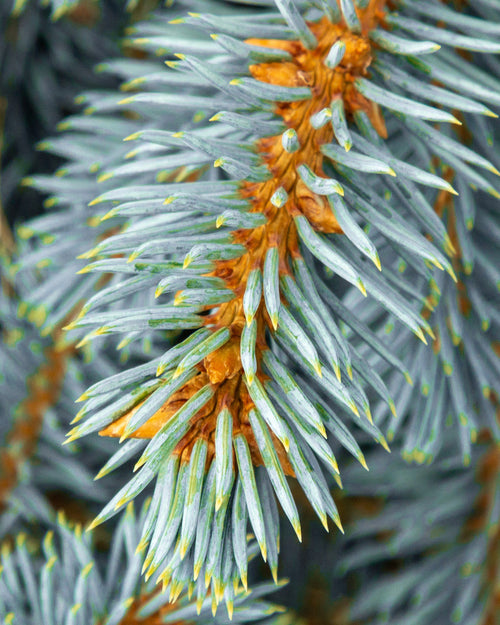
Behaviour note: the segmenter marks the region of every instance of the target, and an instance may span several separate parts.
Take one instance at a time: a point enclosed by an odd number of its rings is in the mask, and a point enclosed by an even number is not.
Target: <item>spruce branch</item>
[[[90,503],[105,501],[109,496],[109,490],[93,482],[92,475],[112,449],[103,442],[62,447],[65,432],[74,414],[73,407],[74,397],[85,388],[95,375],[81,357],[77,356],[74,343],[65,341],[60,324],[48,336],[41,337],[39,327],[43,321],[39,308],[30,308],[26,303],[27,294],[39,283],[36,276],[26,272],[22,276],[16,275],[11,259],[3,256],[1,267],[0,311],[1,315],[0,380],[0,412],[2,416],[2,425],[0,429],[0,535],[4,536],[25,521],[51,523],[55,514],[49,499],[59,490]],[[109,374],[110,367],[106,359],[101,357],[97,370]],[[76,458],[77,451],[84,454]],[[23,254],[17,248],[16,254]]]
[[[242,548],[248,519],[273,575],[277,575],[279,533],[276,496],[300,539],[299,513],[285,476],[296,476],[323,523],[340,521],[318,459],[340,484],[338,465],[331,448],[336,440],[365,465],[364,455],[350,429],[351,422],[387,449],[383,433],[372,419],[369,396],[376,396],[395,413],[402,383],[414,377],[396,345],[385,345],[380,318],[397,326],[401,342],[408,343],[408,328],[421,340],[443,341],[443,325],[438,338],[422,308],[435,306],[424,291],[435,267],[458,279],[450,256],[459,246],[432,207],[437,193],[457,194],[450,181],[431,170],[436,156],[460,173],[461,179],[498,198],[491,176],[496,164],[425,122],[459,125],[463,110],[475,120],[493,115],[500,91],[494,80],[446,45],[489,54],[500,51],[479,23],[454,23],[451,32],[425,3],[417,10],[402,2],[399,14],[386,8],[384,2],[323,4],[319,13],[312,4],[302,13],[294,2],[276,1],[281,17],[257,9],[248,16],[197,14],[176,21],[200,27],[203,35],[178,36],[160,20],[133,42],[170,57],[162,72],[148,63],[146,76],[136,62],[119,60],[104,67],[122,75],[133,94],[86,92],[88,121],[76,116],[68,123],[96,134],[89,149],[76,153],[68,138],[50,146],[73,154],[66,178],[38,178],[33,181],[72,208],[81,202],[78,224],[83,236],[88,215],[101,231],[116,223],[117,230],[95,242],[85,257],[94,259],[70,288],[97,285],[96,276],[112,272],[112,283],[87,302],[84,313],[69,329],[88,332],[81,343],[105,335],[122,335],[124,343],[146,336],[161,350],[155,359],[98,382],[80,398],[87,401],[69,441],[94,432],[126,440],[101,473],[117,468],[136,452],[135,438],[148,441],[129,483],[114,496],[93,524],[105,521],[154,482],[153,508],[159,516],[154,531],[142,537],[146,574],[166,583],[203,579],[218,603],[224,599],[228,579],[237,574],[246,586],[246,557]],[[89,191],[88,172],[98,169],[103,189],[88,212],[82,205]],[[115,139],[125,126],[133,129],[126,139],[141,142],[124,156]],[[388,386],[378,372],[380,361],[395,369]],[[366,299],[360,305],[344,283],[355,285]],[[165,353],[165,332],[181,334]],[[51,250],[65,259],[73,242]],[[402,260],[410,267],[402,276],[397,267]],[[98,150],[106,156],[92,168]],[[41,259],[37,249],[27,263]],[[413,140],[425,134],[424,146]]]
[[[33,545],[25,534],[18,534],[13,547],[4,542],[1,555],[2,573],[0,580],[0,609],[6,623],[29,625],[87,625],[91,624],[122,625],[173,623],[180,625],[226,625],[230,623],[248,623],[263,619],[270,625],[276,620],[265,618],[281,611],[280,607],[268,602],[264,596],[274,589],[269,584],[256,586],[251,596],[240,588],[231,587],[230,614],[226,617],[219,614],[213,618],[211,600],[172,599],[172,594],[179,595],[172,584],[170,595],[162,594],[153,586],[142,583],[140,577],[141,554],[135,552],[136,541],[148,516],[148,505],[144,505],[137,518],[131,503],[114,533],[104,560],[80,525],[70,524],[61,512],[53,529],[46,534],[40,546]],[[196,595],[196,586],[190,589]]]
[[[19,416],[15,419],[15,423],[7,435],[2,452],[1,463],[2,482],[0,492],[0,505],[3,509],[7,497],[17,482],[19,473],[25,460],[32,455],[36,447],[44,416],[47,408],[55,404],[58,400],[65,373],[67,354],[62,350],[48,349],[44,355],[45,357],[40,367],[32,376],[27,378],[27,397],[17,408]],[[5,340],[9,341],[9,336],[5,336]]]
[[[464,462],[470,463],[471,444],[476,440],[478,431],[486,426],[498,439],[498,427],[494,406],[490,400],[497,387],[499,361],[493,347],[498,338],[497,304],[500,300],[493,267],[498,264],[496,249],[497,212],[494,201],[480,203],[482,208],[474,207],[478,199],[458,180],[461,195],[458,200],[445,191],[438,195],[435,208],[447,224],[454,247],[453,267],[458,279],[456,284],[441,274],[435,272],[429,283],[429,296],[423,313],[431,324],[436,337],[431,350],[423,349],[414,341],[409,341],[404,331],[391,328],[389,318],[382,319],[366,311],[365,321],[375,331],[385,325],[392,347],[408,368],[415,385],[400,392],[399,376],[381,363],[380,372],[394,398],[399,420],[381,403],[374,408],[374,419],[391,441],[399,432],[404,442],[402,450],[405,459],[421,462],[428,462],[438,455],[443,441],[443,434],[451,414]],[[358,310],[360,297],[351,298],[350,308]],[[472,232],[471,214],[475,214],[475,226]],[[454,173],[449,170],[451,180]]]
[[[2,68],[0,79],[0,96],[8,101],[2,171],[2,199],[8,220],[11,225],[41,212],[34,193],[22,192],[18,187],[20,181],[33,167],[39,171],[52,172],[58,160],[36,155],[35,144],[52,131],[59,120],[75,108],[73,101],[79,89],[94,87],[110,87],[117,83],[93,73],[91,66],[118,51],[113,40],[124,24],[125,13],[120,2],[107,1],[100,12],[92,9],[98,6],[91,0],[81,0],[76,7],[73,1],[73,20],[69,16],[54,23],[49,10],[38,0],[28,2],[7,0],[0,5],[0,56]],[[56,0],[53,6],[54,12],[60,4],[70,4]]]
[[[10,277],[9,285],[16,290],[0,294],[2,340],[0,350],[0,411],[2,418],[0,433],[0,504],[1,510],[0,535],[5,536],[21,524],[37,521],[46,525],[51,522],[55,515],[50,501],[53,494],[59,491],[88,503],[90,508],[107,500],[114,488],[93,482],[94,472],[112,452],[112,446],[105,441],[88,441],[63,447],[64,435],[74,415],[74,397],[99,375],[108,374],[112,368],[106,358],[101,357],[99,364],[92,367],[75,354],[74,344],[62,341],[60,329],[49,337],[41,337],[34,320],[19,319],[17,313],[19,302],[23,303],[23,290],[17,280]],[[117,474],[114,489],[124,482]]]
[[[379,514],[356,522],[350,530],[346,544],[341,547],[340,566],[343,572],[350,570],[357,571],[361,582],[361,591],[352,598],[351,618],[374,624],[381,614],[392,624],[409,622],[422,625],[432,621],[482,624],[494,623],[498,607],[498,531],[499,479],[498,446],[484,430],[472,452],[473,470],[452,461],[439,459],[429,467],[407,466],[400,459],[397,472],[392,465],[390,479],[385,458],[377,451],[367,457],[374,472],[367,477],[353,467],[346,479],[351,496],[379,496],[383,504]],[[453,454],[453,437],[446,436],[444,448]]]
[[[478,431],[486,427],[498,438],[498,425],[494,405],[490,399],[497,385],[499,360],[494,350],[499,331],[497,311],[499,300],[498,264],[498,200],[478,193],[478,186],[492,195],[500,162],[488,138],[494,135],[494,127],[479,122],[475,116],[464,113],[460,115],[464,125],[457,129],[443,127],[435,128],[417,120],[407,123],[415,141],[412,149],[418,148],[429,162],[433,159],[431,149],[437,151],[440,161],[434,161],[445,179],[456,186],[460,193],[456,197],[443,188],[434,201],[435,213],[447,228],[456,283],[436,271],[427,278],[429,293],[423,313],[431,325],[436,336],[432,351],[421,348],[392,325],[390,318],[382,319],[365,308],[364,321],[375,331],[385,323],[391,346],[408,368],[415,384],[413,389],[408,388],[400,392],[399,378],[380,362],[381,370],[387,372],[383,377],[396,401],[398,420],[382,405],[374,407],[375,420],[391,440],[399,432],[404,458],[420,462],[429,462],[439,453],[448,421],[452,417],[464,463],[470,462],[471,444],[476,440]],[[350,307],[359,310],[360,298],[353,292]],[[470,164],[480,167],[484,172],[477,178]],[[399,265],[401,273],[406,272],[406,262],[400,258]]]

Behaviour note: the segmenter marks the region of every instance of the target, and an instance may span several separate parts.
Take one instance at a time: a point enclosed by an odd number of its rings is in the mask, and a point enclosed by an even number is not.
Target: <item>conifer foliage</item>
[[[95,73],[92,66],[118,52],[117,36],[129,18],[120,0],[111,0],[101,3],[97,0],[54,0],[50,3],[39,0],[5,0],[0,7],[0,108],[5,107],[5,117],[2,121],[3,148],[2,159],[2,202],[10,223],[19,222],[40,212],[39,202],[34,194],[18,188],[22,177],[34,169],[40,172],[53,172],[58,160],[37,154],[37,143],[46,137],[63,117],[76,110],[74,99],[83,88],[103,88],[115,86],[116,82]]]
[[[141,524],[144,520],[145,507],[137,520],[134,515],[133,506],[129,505],[126,513],[114,532],[108,559],[101,562],[87,535],[82,532],[81,526],[71,527],[63,515],[59,515],[55,528],[46,534],[38,551],[32,553],[25,534],[18,534],[14,548],[5,545],[1,558],[4,574],[0,584],[0,608],[7,623],[51,625],[85,624],[91,622],[109,625],[149,623],[175,623],[179,625],[189,625],[195,619],[196,623],[225,625],[264,619],[270,625],[276,620],[265,618],[281,609],[259,598],[271,588],[262,585],[255,589],[251,600],[240,590],[235,601],[235,608],[230,621],[226,616],[212,620],[210,601],[201,602],[197,605],[193,602],[169,602],[167,594],[159,593],[157,588],[142,584],[140,576],[141,556],[134,551]]]
[[[4,555],[4,601],[10,622],[100,622],[225,622],[216,607],[223,602],[235,623],[263,619],[272,608],[261,600],[250,561],[259,551],[278,584],[281,517],[286,517],[301,542],[303,509],[310,505],[325,528],[344,526],[335,502],[342,487],[350,498],[384,498],[375,517],[359,521],[335,538],[341,574],[359,578],[351,615],[365,623],[494,623],[498,613],[499,326],[500,153],[495,145],[500,95],[500,5],[494,0],[457,4],[435,0],[262,0],[256,1],[182,0],[128,29],[122,56],[101,62],[96,71],[122,84],[120,90],[87,89],[78,99],[86,107],[60,124],[61,133],[42,142],[42,149],[67,160],[55,174],[35,174],[23,182],[48,195],[46,213],[22,225],[6,254],[1,323],[5,341],[5,422],[14,425],[0,430],[8,445],[25,426],[43,433],[5,453],[11,493],[27,454],[46,467],[54,460],[42,449],[51,414],[58,423],[74,422],[65,443],[81,448],[73,469],[86,476],[102,458],[101,485],[85,493],[68,478],[62,488],[87,500],[87,519],[94,511],[94,500],[105,500],[89,531],[126,509],[122,519],[104,524],[112,535],[102,560],[111,573],[103,587],[93,576],[81,531],[59,523],[60,553],[47,538],[43,548],[46,564],[31,565],[20,537],[14,555]],[[66,554],[75,566],[68,597],[55,606],[49,599]],[[130,502],[148,496],[137,523]],[[34,476],[28,486],[36,495],[47,490]],[[65,397],[82,403],[81,410],[68,408]],[[54,512],[36,517],[53,524]],[[60,467],[70,459],[59,451]],[[124,581],[111,581],[119,569]],[[28,588],[28,604],[19,597]]]

